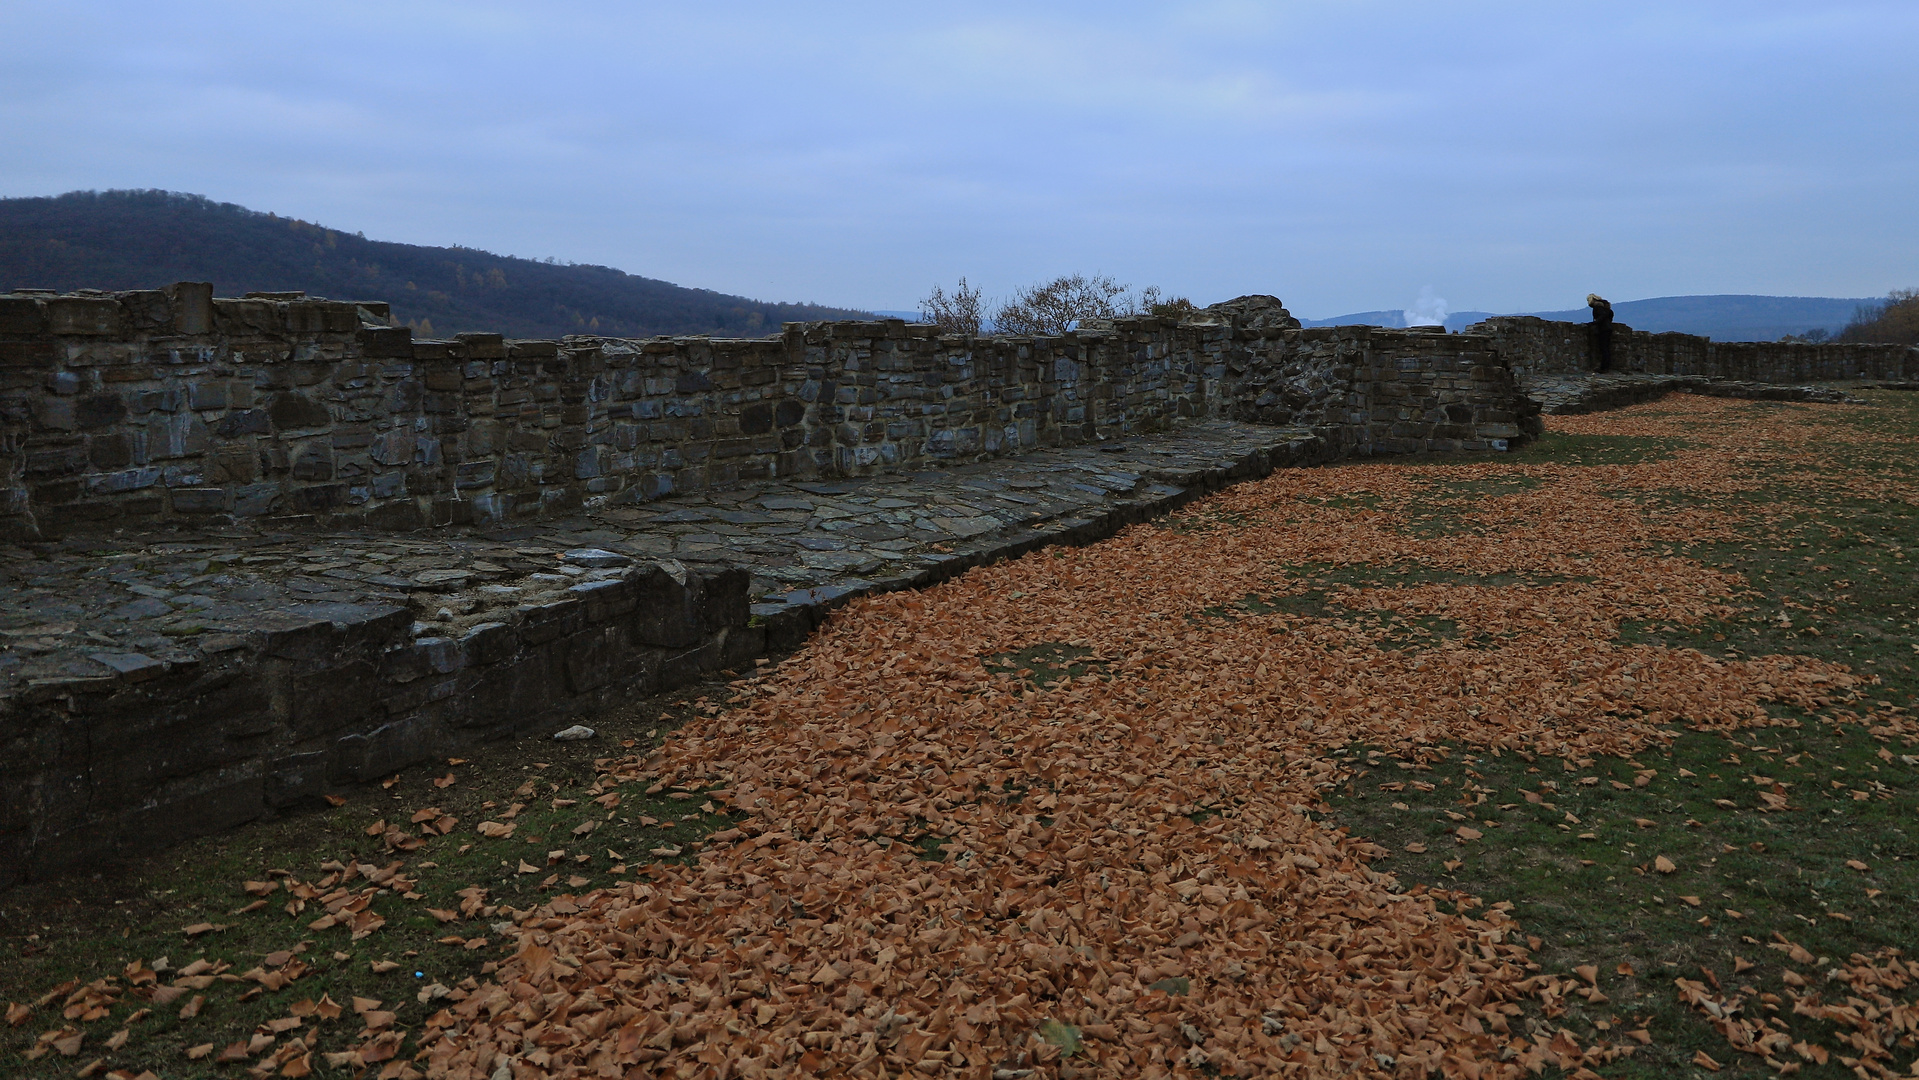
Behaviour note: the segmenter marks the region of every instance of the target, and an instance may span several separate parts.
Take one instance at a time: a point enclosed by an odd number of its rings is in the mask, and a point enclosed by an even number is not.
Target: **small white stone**
[[[551,737],[557,741],[576,741],[590,738],[595,735],[594,729],[581,725],[573,725],[556,733]]]

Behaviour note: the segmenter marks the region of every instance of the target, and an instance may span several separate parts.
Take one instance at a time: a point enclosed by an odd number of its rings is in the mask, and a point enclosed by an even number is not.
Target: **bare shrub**
[[[970,287],[962,275],[954,292],[949,297],[937,283],[920,304],[922,321],[936,325],[945,333],[979,334],[982,323],[982,290]]]
[[[999,304],[988,323],[981,289],[971,287],[963,276],[951,294],[936,284],[920,303],[921,319],[948,333],[977,334],[989,326],[993,333],[1033,336],[1055,336],[1074,330],[1087,321],[1149,315],[1178,320],[1196,313],[1200,308],[1184,297],[1165,299],[1158,287],[1146,287],[1135,294],[1110,276],[1073,274],[1016,290],[1012,298]]]
[[[1148,287],[1136,295],[1128,292],[1129,287],[1106,275],[1073,274],[1062,276],[1043,284],[1022,288],[996,310],[992,321],[996,333],[1053,337],[1068,332],[1089,320],[1118,318],[1157,312],[1156,307],[1165,305],[1158,287]],[[1189,310],[1191,303],[1181,300],[1172,303],[1184,303]]]

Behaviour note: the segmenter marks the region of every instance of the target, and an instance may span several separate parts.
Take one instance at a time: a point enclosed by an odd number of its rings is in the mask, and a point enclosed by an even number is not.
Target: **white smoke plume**
[[[1403,314],[1406,327],[1443,325],[1448,311],[1446,299],[1435,296],[1432,286],[1428,285],[1422,288],[1419,297],[1414,306],[1404,310]]]

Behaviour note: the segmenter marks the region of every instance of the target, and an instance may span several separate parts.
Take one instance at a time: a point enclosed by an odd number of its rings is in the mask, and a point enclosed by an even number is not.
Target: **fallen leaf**
[[[1698,1050],[1693,1056],[1692,1063],[1715,1072],[1720,1070],[1723,1066],[1703,1050]]]
[[[1037,1033],[1042,1041],[1057,1048],[1061,1056],[1069,1056],[1079,1053],[1081,1049],[1081,1028],[1053,1019],[1048,1019],[1039,1024]]]
[[[1672,861],[1665,856],[1661,855],[1656,857],[1654,861],[1653,868],[1659,873],[1666,874],[1670,874],[1676,871],[1677,867]]]

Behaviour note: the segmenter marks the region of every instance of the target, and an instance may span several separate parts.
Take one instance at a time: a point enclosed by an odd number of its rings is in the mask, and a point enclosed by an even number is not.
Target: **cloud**
[[[1310,314],[1381,308],[1410,280],[1439,280],[1467,308],[1569,307],[1590,290],[1617,297],[1723,290],[1861,296],[1919,282],[1919,212],[1908,195],[1919,174],[1919,150],[1897,110],[1919,90],[1919,8],[1907,3],[1619,3],[1598,9],[1484,0],[1451,6],[1405,2],[981,3],[946,9],[860,3],[334,4],[266,17],[255,4],[91,2],[0,10],[0,195],[114,186],[182,189],[394,239],[568,258],[763,297],[907,309],[931,283],[967,275],[994,293],[1067,271],[1102,272],[1206,300],[1263,290]]]

